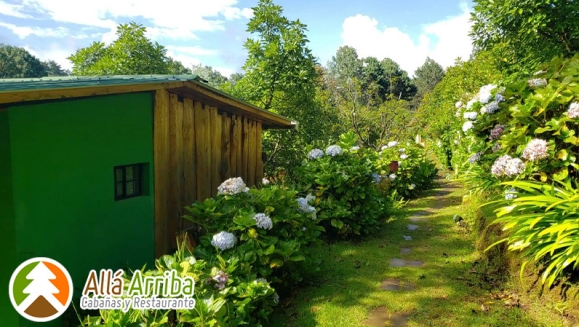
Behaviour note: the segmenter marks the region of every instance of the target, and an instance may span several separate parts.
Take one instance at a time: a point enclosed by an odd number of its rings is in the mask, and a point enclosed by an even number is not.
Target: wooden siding
[[[189,98],[182,98],[176,94],[170,93],[165,90],[157,90],[156,94],[154,114],[155,182],[155,212],[156,256],[158,257],[175,249],[177,245],[177,234],[192,225],[181,217],[186,214],[184,207],[196,200],[202,200],[217,194],[217,187],[226,179],[232,177],[241,177],[249,187],[255,184],[263,178],[263,168],[261,144],[262,123],[248,118],[233,115]]]

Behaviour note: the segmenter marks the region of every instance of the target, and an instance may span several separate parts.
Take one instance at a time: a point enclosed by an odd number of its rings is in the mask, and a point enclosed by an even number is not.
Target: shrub
[[[195,286],[194,297],[196,301],[195,308],[191,310],[142,310],[130,309],[126,312],[119,310],[100,310],[100,316],[86,317],[82,322],[82,327],[103,326],[117,327],[132,326],[174,326],[181,327],[204,326],[234,326],[245,325],[260,326],[267,318],[272,311],[272,307],[278,304],[278,295],[267,281],[258,279],[254,273],[242,267],[241,260],[234,258],[224,259],[219,256],[214,257],[208,261],[195,259],[192,254],[180,248],[174,255],[165,255],[156,261],[156,269],[150,270],[141,269],[142,277],[163,275],[166,270],[176,270],[180,277],[190,276],[195,280]],[[125,274],[125,286],[127,289],[131,278]]]
[[[544,265],[542,276],[542,282],[549,288],[557,278],[562,276],[566,268],[575,269],[579,267],[579,214],[579,190],[576,183],[567,182],[551,185],[538,182],[512,181],[503,184],[521,191],[514,196],[506,196],[504,200],[498,201],[503,206],[496,210],[498,218],[493,223],[498,224],[504,224],[503,230],[511,231],[508,236],[497,243],[507,242],[511,251],[519,251],[528,260],[521,268],[521,275],[528,261]]]
[[[298,269],[298,262],[303,261],[307,264],[311,263],[308,254],[308,246],[319,241],[320,235],[324,230],[318,223],[314,208],[310,206],[304,207],[303,203],[306,199],[297,198],[297,192],[279,185],[271,184],[260,188],[247,188],[240,178],[233,178],[224,182],[219,188],[219,194],[202,202],[198,201],[185,209],[191,214],[183,216],[194,223],[199,227],[198,232],[199,243],[195,250],[195,256],[208,260],[218,254],[226,259],[239,258],[240,268],[276,283],[287,285],[302,280],[301,269]]]
[[[339,144],[330,146],[324,151],[317,149],[311,149],[298,170],[299,182],[304,192],[313,194],[317,197],[316,204],[319,209],[317,214],[321,224],[332,237],[346,237],[366,235],[376,231],[379,226],[379,218],[385,213],[386,201],[380,196],[375,185],[380,177],[375,171],[373,161],[375,154],[372,150],[356,147],[356,136],[352,132],[341,135]]]

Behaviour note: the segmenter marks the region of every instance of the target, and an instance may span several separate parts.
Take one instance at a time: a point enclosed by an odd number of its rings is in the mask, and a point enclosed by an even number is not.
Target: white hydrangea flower
[[[471,120],[476,120],[477,116],[478,116],[477,112],[466,112],[463,114],[463,118]]]
[[[399,143],[396,141],[392,141],[388,142],[387,146],[389,147],[393,147],[398,145]]]
[[[462,107],[463,105],[464,104],[460,101],[459,101],[455,103],[455,107],[458,109]]]
[[[358,151],[360,148],[360,146],[355,146],[351,147],[350,151]]]
[[[415,189],[416,185],[415,184],[411,184],[409,187],[409,190],[411,190]]]
[[[231,233],[225,232],[226,231],[222,231],[219,233],[214,235],[211,242],[211,245],[220,249],[221,250],[225,250],[234,247],[236,240],[235,236]]]
[[[401,154],[400,157],[403,161],[404,160],[408,158],[408,155],[404,154]]]
[[[233,178],[230,178],[223,182],[218,188],[218,194],[221,195],[227,195],[225,194],[233,195],[238,194],[242,192],[247,192],[250,190],[249,189],[244,182],[241,177],[237,177]]]
[[[394,181],[396,178],[396,174],[393,173],[389,175],[389,179],[392,181]]]
[[[400,153],[405,152],[405,148],[400,148],[399,151]]]
[[[532,79],[528,81],[528,83],[529,87],[534,88],[538,88],[546,86],[548,83],[546,79],[540,78],[535,78],[537,79]]]
[[[272,228],[273,227],[273,223],[270,217],[263,213],[257,213],[253,217],[257,224],[257,227],[260,228],[268,230]]]
[[[324,152],[320,149],[312,149],[308,154],[307,156],[309,160],[312,160],[320,158],[324,156]]]
[[[270,183],[270,182],[267,178],[263,178],[262,180],[262,184],[265,185],[269,185]]]
[[[474,127],[474,126],[472,121],[468,121],[464,123],[462,127],[463,132],[467,132]]]
[[[528,143],[523,152],[522,157],[530,161],[534,161],[546,158],[549,156],[547,145],[547,141],[540,139],[533,139]]]
[[[566,113],[567,116],[572,119],[577,118],[579,117],[579,104],[578,102],[574,102],[570,104],[569,108]]]
[[[333,156],[339,155],[343,152],[341,147],[337,145],[330,145],[326,150],[326,155]]]
[[[496,159],[491,168],[491,173],[496,176],[502,176],[504,173],[506,166],[508,163],[512,158],[512,157],[508,155],[504,155]]]
[[[467,110],[470,110],[477,101],[478,103],[478,99],[474,98],[469,101],[468,101],[466,106]]]
[[[479,102],[480,100],[481,104],[485,104],[487,103],[491,100],[492,96],[491,91],[497,87],[496,85],[490,84],[488,85],[486,85],[480,88],[479,93]]]

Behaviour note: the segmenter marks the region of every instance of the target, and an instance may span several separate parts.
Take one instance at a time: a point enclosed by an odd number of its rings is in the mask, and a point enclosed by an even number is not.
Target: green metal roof
[[[177,81],[194,81],[208,83],[197,75],[111,75],[109,76],[60,76],[36,78],[0,79],[0,92],[29,91],[48,89],[56,89],[72,87],[84,87],[114,85],[123,85],[153,83]]]

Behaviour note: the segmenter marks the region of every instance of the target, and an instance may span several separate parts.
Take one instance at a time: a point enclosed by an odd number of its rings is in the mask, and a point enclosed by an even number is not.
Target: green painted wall
[[[18,326],[18,314],[13,309],[8,296],[8,284],[13,271],[18,265],[16,258],[15,227],[12,192],[10,142],[8,111],[0,111],[0,223],[2,230],[0,240],[0,247],[2,255],[2,264],[0,264],[0,317],[3,326]]]
[[[20,262],[31,257],[45,256],[57,260],[67,268],[73,279],[76,298],[80,292],[91,269],[132,267],[139,268],[146,263],[150,268],[154,259],[153,143],[153,94],[141,93],[87,98],[9,108],[16,239],[18,258]],[[114,166],[148,162],[147,187],[145,196],[119,201],[114,201]]]

